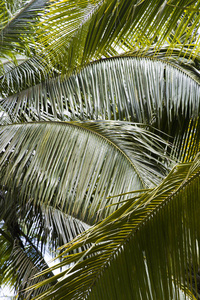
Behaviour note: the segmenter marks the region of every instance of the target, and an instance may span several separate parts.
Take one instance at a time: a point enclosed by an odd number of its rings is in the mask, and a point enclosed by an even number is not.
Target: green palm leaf
[[[0,55],[5,57],[9,56],[13,57],[15,52],[20,51],[25,54],[25,47],[28,52],[28,49],[31,45],[30,41],[32,36],[35,32],[33,26],[38,20],[40,15],[45,12],[45,8],[49,0],[15,1],[15,4],[10,2],[11,1],[6,1],[2,0],[0,7],[0,33],[1,37],[0,44]],[[26,39],[29,35],[29,45]]]
[[[6,73],[4,79],[7,83],[18,81],[19,86],[19,77],[23,77],[23,81],[29,82],[29,87],[40,72],[42,74],[52,73],[52,70],[60,71],[64,68],[64,73],[68,75],[72,73],[75,69],[79,70],[90,62],[103,57],[109,57],[125,51],[153,47],[158,52],[158,47],[161,47],[168,39],[172,39],[171,33],[174,29],[173,42],[169,43],[167,54],[172,56],[172,50],[179,47],[181,54],[186,46],[186,51],[197,56],[199,47],[199,40],[197,36],[197,32],[199,21],[198,9],[200,4],[198,0],[195,4],[188,0],[186,1],[179,0],[174,6],[164,1],[120,1],[115,0],[99,1],[90,1],[80,0],[74,6],[74,1],[58,1],[53,3],[47,14],[41,18],[42,22],[37,25],[39,29],[37,33],[34,30],[34,39],[32,43],[28,38],[28,48],[31,48],[36,56],[17,67],[14,68],[10,74]],[[9,22],[5,31],[5,37],[3,41],[3,47],[7,47],[9,53],[13,49],[12,43],[6,42],[6,37],[12,36],[14,44],[18,46],[27,44],[27,40],[18,41],[14,43],[14,40],[19,38],[17,35],[13,37],[13,27],[18,21],[19,29],[23,27],[27,20],[25,16],[30,14],[30,20],[34,22],[40,17],[39,12],[44,9],[46,2],[32,0],[13,21]],[[28,26],[23,33],[28,33],[33,23],[29,21]],[[182,37],[183,32],[182,28],[188,30],[184,41]],[[173,23],[170,18],[173,14]],[[187,43],[190,36],[190,44]],[[34,70],[38,70],[38,74]]]
[[[40,208],[32,205],[20,206],[16,204],[17,199],[7,199],[5,194],[1,198],[0,217],[3,221],[0,229],[0,285],[12,285],[16,291],[19,291],[18,298],[19,299],[26,297],[26,299],[32,299],[38,292],[29,293],[23,292],[25,288],[35,283],[48,278],[49,276],[34,280],[32,277],[41,271],[47,268],[48,266],[43,257],[46,253],[51,251],[54,249],[53,257],[60,252],[55,251],[58,246],[70,241],[83,231],[89,227],[89,226],[84,223],[69,216],[56,209],[52,209],[52,207],[40,209]],[[42,288],[41,292],[47,288]]]
[[[58,63],[62,64],[62,68],[70,72],[87,64],[92,60],[97,59],[102,56],[107,57],[111,55],[113,49],[117,49],[121,51],[133,50],[143,48],[147,49],[153,45],[155,49],[159,52],[159,47],[165,44],[173,31],[173,39],[170,44],[169,53],[182,41],[183,45],[188,43],[188,37],[191,36],[189,45],[187,45],[188,49],[192,49],[193,54],[197,55],[199,47],[199,42],[196,38],[196,31],[199,25],[199,13],[200,1],[193,2],[182,0],[176,1],[176,6],[166,1],[153,0],[149,1],[126,0],[120,1],[115,0],[97,1],[83,1],[77,1],[75,7],[73,1],[62,1],[52,5],[52,7],[47,14],[40,33],[45,37],[41,41],[46,47],[46,51],[51,58],[58,57]],[[87,11],[84,20],[76,17],[83,11]],[[185,39],[183,40],[183,32],[187,32]],[[54,35],[55,41],[51,42]],[[48,30],[50,34],[45,34]],[[52,36],[50,33],[53,29]]]
[[[153,185],[161,180],[166,171],[166,162],[165,142],[139,125],[112,122],[86,123],[57,123],[49,122],[42,123],[18,124],[0,127],[0,149],[1,154],[0,167],[1,183],[9,192],[7,197],[13,197],[16,192],[22,200],[21,205],[30,199],[41,204],[50,205],[58,208],[70,215],[90,223],[97,219],[102,218],[105,214],[105,206],[112,203],[118,203],[125,196],[115,198],[111,200],[105,199],[109,196],[116,195],[129,191],[140,189],[146,186]],[[115,208],[111,207],[106,213],[111,213]]]
[[[56,251],[57,247],[62,245],[72,240],[78,235],[90,227],[90,226],[83,222],[70,216],[65,214],[61,211],[57,209],[50,207],[43,209],[44,219],[44,227],[48,229],[50,231],[47,236],[49,240],[50,246],[51,244]]]
[[[133,121],[152,124],[158,123],[157,127],[160,128],[162,123],[166,123],[166,118],[168,125],[175,119],[181,120],[182,115],[185,118],[199,115],[199,81],[193,72],[189,71],[183,66],[178,66],[172,63],[158,59],[146,57],[120,57],[116,58],[98,61],[86,67],[79,73],[70,77],[62,80],[60,76],[56,78],[47,80],[40,84],[32,87],[9,97],[1,100],[1,105],[13,118],[19,114],[27,108],[30,113],[34,112],[38,114],[47,113],[51,110],[56,117],[61,116],[66,120],[75,119],[109,119]]]
[[[74,263],[72,267],[56,275],[54,279],[59,279],[58,284],[36,298],[39,299],[88,299],[180,299],[178,287],[184,284],[186,293],[187,287],[195,293],[199,293],[198,285],[199,249],[200,233],[199,214],[200,210],[199,195],[199,186],[200,160],[199,157],[192,163],[177,165],[160,185],[153,190],[145,193],[135,199],[131,199],[114,213],[97,225],[93,227],[62,248],[63,252],[61,256],[64,260],[52,268],[54,269]],[[72,250],[88,243],[92,244],[91,248],[75,255],[67,255]],[[172,278],[176,288],[175,296],[173,292]],[[43,284],[51,282],[53,278],[43,282]],[[42,286],[39,284],[33,288]]]
[[[23,290],[33,284],[39,283],[42,280],[38,278],[32,279],[39,271],[44,270],[48,266],[42,257],[36,252],[35,252],[33,247],[27,247],[24,250],[15,239],[13,246],[12,252],[7,263],[7,267],[4,272],[4,276],[9,276],[14,279],[16,277],[15,288],[19,291],[18,295],[18,299],[22,299],[26,296],[26,299],[32,299],[36,294],[37,296],[38,291],[30,293],[27,293]],[[39,292],[43,292],[48,288],[46,287],[42,287]],[[48,277],[52,276],[53,274],[43,277],[43,281]],[[50,289],[51,284],[48,286]]]
[[[174,155],[182,161],[194,158],[199,149],[199,133],[198,127],[200,85],[197,70],[191,64],[187,65],[180,62],[170,62],[161,55],[159,59],[151,57],[151,51],[147,57],[121,57],[102,60],[87,66],[79,73],[68,78],[57,77],[46,81],[6,98],[2,99],[0,103],[13,122],[20,119],[24,121],[37,120],[52,120],[55,118],[61,120],[75,120],[108,119],[132,121],[152,125],[170,135],[175,148]],[[188,139],[188,135],[193,137],[193,142]],[[184,152],[187,148],[187,154]]]

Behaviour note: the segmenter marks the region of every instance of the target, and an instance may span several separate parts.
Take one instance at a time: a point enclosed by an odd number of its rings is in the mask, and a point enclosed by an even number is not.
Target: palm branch
[[[166,173],[171,160],[166,161],[166,142],[159,137],[149,132],[142,126],[120,122],[103,122],[70,122],[66,123],[58,122],[20,124],[1,126],[0,131],[1,159],[0,163],[1,167],[0,175],[2,188],[8,191],[7,197],[13,197],[16,193],[22,199],[20,205],[27,205],[32,198],[36,203],[57,207],[68,214],[88,223],[103,217],[105,213],[104,209],[106,205],[113,203],[120,203],[124,196],[117,197],[112,200],[107,200],[108,196],[121,194],[125,192],[150,187],[160,181]],[[109,208],[110,214],[114,208]]]
[[[199,214],[200,210],[199,201],[199,183],[200,161],[198,156],[194,162],[176,165],[162,183],[151,191],[145,192],[140,196],[129,200],[115,212],[101,222],[80,235],[73,241],[62,247],[62,261],[54,266],[51,270],[66,266],[73,263],[73,266],[49,279],[33,287],[34,289],[55,279],[59,280],[57,284],[36,298],[39,299],[114,299],[141,299],[180,299],[179,288],[183,283],[185,293],[189,288],[196,296],[200,293],[198,276],[199,260]],[[75,255],[69,255],[70,251],[87,244],[91,244],[89,249]]]

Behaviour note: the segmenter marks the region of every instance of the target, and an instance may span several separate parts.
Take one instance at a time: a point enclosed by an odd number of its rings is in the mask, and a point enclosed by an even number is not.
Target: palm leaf
[[[35,204],[38,200],[40,204],[51,205],[60,209],[66,213],[88,223],[105,215],[104,207],[112,202],[117,203],[125,197],[119,197],[109,200],[105,200],[108,196],[120,194],[129,191],[140,189],[145,186],[153,185],[160,181],[166,172],[166,154],[165,149],[166,145],[164,141],[137,125],[113,122],[85,123],[58,123],[49,122],[45,123],[16,124],[0,127],[1,162],[0,160],[1,181],[6,190],[10,191],[7,196],[12,198],[15,193],[24,201],[34,199]],[[106,214],[112,212],[112,206]],[[98,216],[94,215],[98,212]]]
[[[5,94],[14,92],[16,86],[20,87],[22,85],[27,87],[39,82],[44,72],[44,65],[49,65],[49,69],[51,69],[51,62],[43,58],[43,54],[41,53],[37,56],[36,44],[37,36],[36,32],[38,23],[41,17],[47,9],[49,0],[13,1],[3,1],[0,5],[0,32],[1,36],[0,45],[0,73],[1,87],[0,94],[5,95]]]
[[[72,242],[62,247],[63,252],[61,256],[64,260],[53,267],[52,270],[74,263],[73,266],[53,277],[42,284],[50,283],[53,279],[59,279],[58,283],[46,292],[37,297],[37,299],[113,299],[167,299],[180,299],[179,289],[181,285],[186,294],[188,287],[196,297],[199,292],[198,268],[200,261],[199,254],[200,228],[199,219],[200,205],[199,201],[200,171],[200,160],[198,156],[195,162],[177,165],[160,185],[153,190],[145,193],[135,199],[130,199],[120,208],[107,218],[78,237]],[[88,243],[92,243],[91,249],[75,255],[67,255],[70,251]],[[31,288],[42,287],[41,283]]]
[[[38,278],[33,280],[34,275],[36,275],[40,270],[44,270],[48,266],[44,260],[39,256],[37,252],[35,252],[33,247],[27,247],[24,249],[19,245],[17,241],[14,241],[13,249],[11,255],[9,259],[9,264],[7,261],[7,267],[5,271],[5,276],[12,276],[12,278],[16,277],[16,281],[15,286],[18,291],[17,299],[25,299],[23,298],[30,299],[37,295],[38,291],[34,291],[31,293],[27,293],[23,290],[31,285],[29,284],[34,284],[38,283],[42,280]],[[47,287],[41,287],[40,292],[45,291]],[[44,280],[48,277],[44,275],[43,280]],[[48,278],[54,274],[49,274]],[[50,284],[48,287],[52,286]]]
[[[175,149],[174,155],[180,154],[177,158],[182,161],[194,158],[199,149],[199,132],[198,127],[200,85],[198,71],[192,64],[185,65],[181,60],[175,64],[171,57],[171,62],[160,55],[159,59],[151,57],[153,55],[150,50],[147,57],[132,57],[132,56],[101,60],[86,67],[79,73],[68,78],[62,79],[59,75],[55,78],[47,80],[39,84],[6,98],[2,99],[0,103],[13,122],[19,119],[28,121],[33,120],[53,120],[53,118],[64,120],[77,120],[106,119],[123,120],[149,124],[163,131],[171,136]],[[189,142],[187,137],[190,133],[193,137],[194,143]],[[193,154],[187,156],[183,153],[186,148]],[[185,143],[181,143],[184,139]]]
[[[9,5],[8,1],[2,0],[0,8],[1,9],[0,20],[0,33],[1,37],[0,44],[0,53],[1,57],[4,56],[13,56],[14,53],[20,50],[22,54],[25,52],[25,48],[27,48],[31,46],[30,40],[35,31],[32,25],[39,21],[38,20],[40,15],[45,12],[45,7],[47,6],[48,0],[42,0],[20,1],[16,1],[15,5]],[[26,40],[27,36],[29,36],[29,45]]]
[[[97,1],[89,1],[81,0],[74,5],[74,1],[58,1],[53,3],[47,14],[43,16],[42,21],[39,25],[39,33],[34,33],[37,46],[30,43],[28,47],[33,47],[37,54],[33,59],[20,67],[20,69],[16,68],[17,73],[23,76],[23,72],[31,76],[30,68],[34,70],[33,63],[36,62],[37,68],[39,64],[43,64],[42,72],[50,71],[53,65],[59,70],[64,69],[68,75],[76,69],[80,69],[93,60],[103,57],[117,55],[116,44],[119,51],[135,50],[141,47],[150,48],[153,44],[156,51],[170,37],[173,29],[175,30],[173,42],[171,42],[167,53],[171,56],[171,50],[181,45],[179,40],[182,35],[181,27],[187,28],[187,37],[192,35],[191,42],[186,50],[197,55],[198,41],[194,28],[198,28],[199,20],[198,10],[199,6],[199,1],[193,6],[189,0],[185,1],[182,7],[182,0],[176,6],[170,5],[164,1],[130,1],[125,0],[118,2],[117,0]],[[35,13],[34,8],[32,15],[31,7],[43,10],[45,3],[32,0],[24,10],[26,13],[30,14],[30,18],[35,23]],[[9,23],[10,32],[12,33],[12,25],[17,20],[20,26],[23,25],[23,10],[22,14]],[[4,47],[10,47],[12,46],[4,40]],[[173,22],[171,22],[170,15],[173,15]],[[180,50],[184,49],[184,42],[183,43]],[[5,38],[10,33],[6,31]],[[13,38],[13,42],[18,38],[17,36]],[[188,38],[186,38],[185,43],[188,43]]]
[[[188,43],[188,37],[191,36],[189,45],[185,45],[192,50],[193,55],[197,55],[199,47],[199,40],[196,36],[195,28],[199,28],[199,15],[198,13],[200,2],[198,1],[193,2],[180,0],[176,1],[176,5],[172,5],[166,1],[153,0],[149,1],[126,0],[120,1],[115,0],[97,1],[77,1],[75,7],[73,1],[63,1],[54,3],[45,17],[45,21],[41,27],[41,43],[46,46],[46,52],[52,59],[58,56],[58,63],[68,72],[84,66],[93,60],[103,56],[105,57],[109,56],[113,49],[117,48],[122,51],[144,48],[148,49],[152,44],[159,53],[159,48],[166,43],[174,29],[174,38],[170,43],[169,54],[182,40],[184,45]],[[87,11],[84,20],[77,18],[82,11]],[[187,34],[184,41],[182,38],[184,30]],[[52,35],[55,39],[53,43],[52,41]]]
[[[19,291],[17,299],[22,299],[26,295],[27,300],[32,297],[38,293],[38,291],[31,293],[31,296],[27,294],[23,290],[31,284],[37,283],[41,281],[41,279],[33,279],[34,275],[48,267],[39,250],[31,242],[28,246],[27,244],[24,246],[21,241],[10,234],[6,229],[6,223],[0,228],[0,241],[1,249],[0,247],[1,261],[0,276],[1,284],[8,285],[12,285],[15,289]],[[54,274],[50,273],[52,274],[43,277],[43,280],[48,278]],[[43,287],[40,291],[44,291]],[[30,243],[30,239],[28,238],[28,239]]]
[[[13,246],[13,242],[12,238],[8,232],[5,232],[5,226],[1,221],[0,226],[0,286],[4,285],[8,285],[8,282],[10,286],[15,284],[15,282],[13,274],[12,273],[10,277],[7,271],[8,261],[12,251]]]
[[[58,209],[54,209],[51,207],[43,209],[44,216],[44,226],[49,229],[50,233],[48,235],[49,243],[53,246],[52,248],[56,250],[58,246],[60,246],[72,240],[78,235],[90,227],[90,226],[70,216],[65,214],[59,210]]]
[[[66,215],[58,210],[50,208],[42,209],[30,205],[21,207],[16,205],[17,199],[6,199],[6,194],[1,193],[0,219],[4,220],[0,229],[0,285],[12,285],[16,291],[19,291],[18,298],[21,299],[23,298],[30,299],[39,292],[29,293],[24,292],[25,288],[41,280],[31,278],[40,271],[46,269],[48,266],[44,260],[43,255],[50,251],[54,250],[53,257],[56,255],[56,248],[64,243],[69,242],[88,227],[86,224]],[[79,251],[86,248],[83,247],[77,251]],[[44,289],[42,287],[41,293]]]
[[[16,238],[20,241],[21,245],[25,242],[44,254],[45,249],[54,250],[51,256],[56,256],[56,249],[60,246],[72,240],[79,234],[88,228],[89,226],[83,222],[68,215],[57,209],[50,207],[46,207],[38,205],[34,205],[33,201],[29,201],[28,205],[20,205],[17,195],[11,198],[6,196],[7,192],[0,192],[1,199],[0,204],[0,221],[2,219],[12,237],[10,241],[8,234],[4,235],[10,244]],[[0,227],[0,233],[3,234]]]
[[[99,61],[88,66],[79,73],[63,80],[59,77],[47,80],[40,84],[23,91],[12,96],[1,100],[1,105],[12,117],[16,116],[26,108],[31,112],[37,111],[38,116],[41,112],[48,113],[50,109],[48,105],[55,116],[63,115],[64,119],[110,119],[134,121],[145,123],[158,123],[159,128],[167,120],[162,120],[166,114],[168,121],[168,126],[176,117],[180,121],[182,116],[186,118],[194,115],[198,116],[199,112],[199,85],[200,81],[194,73],[190,72],[183,66],[178,66],[172,63],[158,59],[146,57],[119,57],[116,58]]]

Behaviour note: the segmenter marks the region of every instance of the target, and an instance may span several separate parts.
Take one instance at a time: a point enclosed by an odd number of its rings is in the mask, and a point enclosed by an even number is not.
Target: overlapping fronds
[[[32,244],[27,244],[27,240],[23,243],[17,238],[12,235],[6,228],[6,224],[2,223],[3,225],[0,229],[0,252],[1,256],[0,263],[0,284],[8,284],[20,292],[18,296],[22,300],[22,294],[24,298],[24,289],[30,285],[38,283],[42,279],[33,279],[33,276],[37,274],[40,271],[42,271],[48,267],[39,250]],[[53,275],[52,273],[48,275],[43,277],[43,281]],[[33,297],[34,293],[31,293],[31,297]],[[45,290],[42,287],[41,292]],[[29,242],[31,240],[29,237]],[[26,298],[29,299],[29,297]]]
[[[14,284],[14,276],[9,276],[8,272],[6,272],[6,271],[8,264],[9,258],[11,254],[13,245],[13,241],[12,238],[9,233],[5,231],[4,225],[2,221],[0,224],[0,286],[2,286],[4,284],[10,285]]]
[[[86,67],[79,73],[68,78],[62,78],[59,76],[53,79],[49,79],[39,84],[8,97],[1,100],[0,103],[12,122],[19,120],[25,121],[38,120],[53,120],[54,118],[58,120],[112,120],[123,120],[143,123],[152,125],[170,135],[176,148],[174,152],[175,156],[181,160],[191,160],[199,150],[199,132],[198,119],[200,108],[200,88],[198,72],[192,65],[188,66],[179,62],[174,63],[165,61],[161,54],[159,59],[148,57],[132,57],[132,56],[101,60]],[[196,146],[188,140],[189,132],[196,141]],[[184,149],[193,153],[190,155],[185,156]],[[183,139],[187,143],[182,145]]]
[[[46,269],[48,266],[43,257],[47,252],[53,251],[51,255],[53,257],[60,252],[56,252],[57,247],[62,245],[70,241],[90,226],[69,216],[67,216],[62,212],[51,207],[41,209],[38,207],[31,205],[21,206],[16,204],[17,199],[6,198],[6,193],[1,193],[0,220],[5,220],[0,223],[0,285],[8,285],[14,287],[18,292],[18,299],[32,299],[32,297],[38,293],[25,293],[24,289],[42,280],[42,279],[33,279],[33,276],[42,270]],[[76,252],[87,248],[83,247],[80,249],[76,250]],[[43,280],[49,277],[50,276],[43,277]]]
[[[44,217],[44,227],[45,227],[49,230],[48,239],[49,244],[53,246],[53,249],[57,250],[57,247],[62,245],[72,240],[81,233],[90,227],[90,226],[83,222],[70,216],[65,214],[61,211],[57,209],[50,207],[43,209]]]
[[[199,115],[199,108],[200,80],[185,68],[159,59],[139,57],[119,57],[117,58],[101,60],[86,67],[79,73],[68,78],[63,79],[59,76],[53,79],[47,80],[40,84],[1,100],[1,105],[5,110],[13,119],[22,113],[33,114],[40,116],[50,113],[56,117],[68,120],[80,119],[84,120],[89,119],[107,119],[124,120],[149,124],[157,124],[158,129],[167,122],[168,127],[176,118],[180,122],[181,118],[185,118]]]
[[[0,33],[1,37],[0,42],[0,98],[4,97],[11,93],[15,93],[16,89],[20,91],[20,86],[26,87],[31,86],[41,81],[44,70],[44,59],[41,54],[40,56],[35,55],[37,51],[36,41],[37,37],[36,31],[39,20],[46,10],[49,0],[34,0],[28,1],[2,1],[0,5]],[[48,64],[51,69],[51,64],[46,58],[45,63]]]
[[[26,54],[30,51],[31,43],[34,39],[30,36],[36,32],[32,25],[39,21],[38,20],[40,15],[45,12],[45,7],[50,0],[40,0],[22,1],[18,1],[14,4],[9,1],[2,0],[0,6],[0,37],[1,35],[0,44],[0,57],[9,57],[14,58],[14,54],[20,51],[22,53]]]
[[[33,57],[18,66],[13,65],[11,70],[5,73],[3,78],[10,90],[13,83],[20,86],[18,79],[23,78],[24,86],[29,86],[33,85],[34,81],[38,83],[38,78],[48,73],[54,74],[63,70],[63,74],[72,74],[74,70],[79,70],[94,60],[105,57],[110,57],[128,50],[131,51],[138,49],[148,49],[153,46],[155,55],[169,39],[167,54],[168,56],[172,55],[174,49],[178,49],[183,56],[190,54],[190,57],[198,55],[199,47],[198,29],[199,23],[199,12],[200,1],[186,1],[180,0],[174,4],[165,1],[153,0],[138,1],[126,0],[120,1],[116,0],[96,1],[77,0],[53,1],[52,6],[48,8],[48,14],[40,14],[40,10],[45,11],[45,7],[47,0],[40,1],[32,0],[13,20],[9,22],[6,28],[4,36],[2,49],[6,48],[11,58],[16,49],[12,46],[16,44],[16,47],[24,46],[23,54],[28,54],[30,49]],[[25,37],[25,33],[31,30],[32,22],[28,22],[28,26],[20,37],[20,42],[15,42],[20,36],[16,34],[19,24],[19,30],[23,29],[24,24],[27,20],[22,18],[28,14],[29,18],[28,21],[36,21],[40,16],[40,21],[37,25],[38,30],[33,29],[34,33],[32,41]],[[12,43],[6,42],[6,35],[9,40],[9,31],[12,38]]]
[[[89,62],[100,57],[113,55],[112,51],[123,51],[144,48],[148,49],[152,44],[159,53],[159,48],[163,45],[170,39],[170,47],[169,54],[177,44],[181,47],[187,46],[195,56],[199,50],[199,41],[197,37],[197,32],[200,18],[199,13],[200,5],[200,1],[193,1],[185,0],[171,1],[147,0],[143,1],[137,0],[125,0],[87,1],[83,0],[75,1],[67,1],[55,2],[45,17],[45,21],[41,27],[41,43],[46,46],[46,52],[53,58],[58,57],[58,63],[61,64],[63,69],[70,71],[82,67]],[[85,10],[87,13],[82,21],[79,15]],[[52,36],[56,39],[52,43]],[[186,33],[184,39],[182,33]],[[45,34],[48,30],[49,34]]]
[[[4,271],[4,276],[7,277],[16,278],[15,286],[16,286],[18,293],[18,299],[24,299],[25,296],[27,300],[28,299],[32,299],[38,292],[27,293],[23,290],[32,284],[36,284],[42,280],[38,278],[33,278],[38,272],[43,270],[47,268],[48,266],[40,254],[39,256],[37,251],[30,245],[23,248],[21,246],[17,240],[14,240],[12,252],[7,262],[7,265]],[[43,281],[44,280],[54,275],[50,274],[43,277]],[[41,292],[45,291],[48,287],[42,287],[40,291]],[[49,287],[52,285],[50,283]]]
[[[51,270],[74,263],[72,267],[56,275],[51,279],[42,284],[50,283],[54,278],[59,280],[56,285],[35,299],[43,299],[99,299],[179,299],[179,288],[183,283],[186,294],[188,289],[192,290],[194,295],[199,293],[199,284],[198,275],[200,260],[199,256],[200,238],[200,221],[199,217],[200,209],[199,193],[200,189],[200,161],[199,156],[194,162],[175,166],[171,172],[162,183],[153,190],[142,194],[135,199],[130,199],[119,209],[100,223],[90,229],[62,248],[63,252],[61,256],[63,261],[56,265]],[[68,255],[70,251],[87,244],[91,244],[90,250],[74,255]],[[42,285],[38,284],[34,289]]]
[[[115,195],[157,184],[167,172],[166,147],[166,143],[155,135],[150,133],[141,126],[135,124],[119,122],[93,122],[87,123],[73,122],[63,123],[45,122],[43,123],[17,124],[0,127],[0,150],[1,154],[0,167],[1,183],[8,192],[6,197],[12,197],[17,193],[21,199],[21,205],[30,199],[37,203],[54,206],[68,214],[88,223],[105,216],[105,206],[113,202],[117,203],[124,198],[119,196],[111,200],[105,199],[109,196]],[[106,211],[106,215],[116,209],[112,207]]]

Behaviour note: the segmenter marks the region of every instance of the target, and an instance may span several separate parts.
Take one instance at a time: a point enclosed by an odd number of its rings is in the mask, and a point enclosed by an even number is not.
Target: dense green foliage
[[[200,16],[200,1],[178,0],[61,0],[2,0],[0,4],[0,220],[0,285],[6,284],[15,287],[17,299],[94,299],[99,300],[114,299],[180,299],[181,291],[193,299],[200,299],[200,285],[199,274],[200,220],[200,184],[199,180],[200,168],[200,95],[200,38],[199,34]],[[58,259],[50,269],[44,253],[49,253]]]

